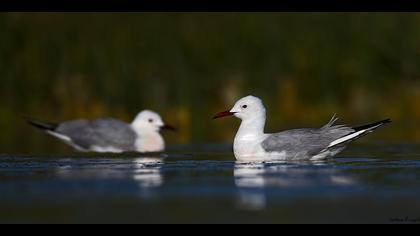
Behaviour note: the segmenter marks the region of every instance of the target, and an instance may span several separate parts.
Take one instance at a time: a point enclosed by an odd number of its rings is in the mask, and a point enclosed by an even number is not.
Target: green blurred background
[[[214,121],[210,119],[216,112],[230,108],[238,98],[251,94],[261,97],[267,106],[268,116],[267,131],[277,131],[288,128],[322,126],[336,112],[341,122],[348,124],[361,124],[391,117],[395,123],[362,140],[416,141],[420,139],[420,14],[414,13],[0,13],[0,77],[1,81],[0,120],[0,153],[49,153],[70,152],[71,148],[27,126],[21,117],[29,116],[48,121],[60,121],[77,118],[94,118],[109,115],[129,122],[142,109],[147,108],[159,112],[167,122],[180,128],[177,134],[164,133],[170,144],[231,142],[239,123],[236,119]]]

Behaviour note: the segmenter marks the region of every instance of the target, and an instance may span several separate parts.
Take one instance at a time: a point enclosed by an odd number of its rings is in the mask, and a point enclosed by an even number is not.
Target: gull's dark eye
[[[154,120],[152,119],[147,120],[150,122],[148,123],[153,123]]]
[[[243,105],[242,108],[245,109],[249,106],[246,105]]]

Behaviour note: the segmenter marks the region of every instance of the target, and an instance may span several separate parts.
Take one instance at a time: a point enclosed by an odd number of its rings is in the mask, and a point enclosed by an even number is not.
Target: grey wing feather
[[[60,124],[56,131],[69,137],[77,145],[87,149],[91,148],[92,146],[105,147],[112,147],[127,151],[134,151],[134,145],[138,135],[131,128],[129,125],[121,121],[110,118],[101,118],[93,121],[83,120],[79,120],[71,121]]]
[[[330,143],[337,139],[338,139],[355,131],[353,129],[343,125],[333,125],[337,118],[335,116],[324,126],[318,129],[314,128],[298,129],[290,130],[270,135],[263,141],[262,146],[265,151],[270,152],[281,152],[286,151],[290,155],[296,158],[302,157],[303,158],[318,154],[327,148]]]

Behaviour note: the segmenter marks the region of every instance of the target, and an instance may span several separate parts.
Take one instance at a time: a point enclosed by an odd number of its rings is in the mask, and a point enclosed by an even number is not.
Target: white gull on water
[[[74,120],[56,124],[54,123],[42,122],[28,119],[28,123],[63,141],[79,151],[90,152],[111,152],[115,153],[126,152],[159,152],[165,150],[165,143],[163,138],[159,132],[162,129],[167,129],[174,130],[173,127],[164,124],[159,114],[149,110],[144,110],[138,114],[131,124],[112,118],[101,118],[94,120]]]
[[[334,156],[343,150],[350,142],[363,136],[371,132],[385,124],[392,121],[388,119],[370,124],[356,127],[349,127],[345,125],[333,125],[338,120],[335,116],[325,125],[320,128],[306,128],[289,130],[277,133],[269,134],[264,133],[264,129],[266,121],[266,110],[260,98],[252,96],[247,96],[237,101],[233,108],[230,110],[218,113],[213,119],[229,116],[235,116],[242,120],[240,127],[234,139],[234,154],[237,160],[320,160],[329,158]]]

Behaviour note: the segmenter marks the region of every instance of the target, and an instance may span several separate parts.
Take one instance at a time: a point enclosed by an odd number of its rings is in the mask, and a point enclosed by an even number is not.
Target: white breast
[[[256,136],[258,135],[246,134],[241,134],[239,131],[235,138],[234,143],[234,154],[237,160],[252,160],[265,158],[267,154],[263,148],[262,149],[261,143],[264,139],[264,137]]]
[[[137,151],[142,152],[160,152],[164,150],[165,148],[165,144],[163,139],[159,133],[155,133],[155,134],[150,133],[148,134],[144,134],[139,137],[136,141],[136,145]]]

